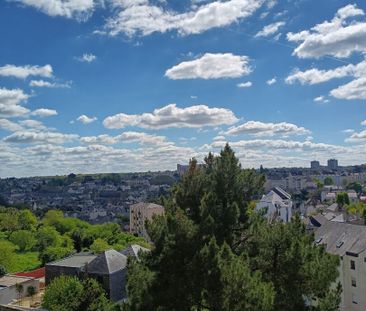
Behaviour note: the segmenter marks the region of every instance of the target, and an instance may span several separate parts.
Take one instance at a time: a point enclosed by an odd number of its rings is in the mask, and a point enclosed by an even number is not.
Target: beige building
[[[326,245],[326,251],[340,257],[340,263],[339,272],[340,270],[339,280],[342,285],[342,296],[341,311],[366,311],[366,226],[332,222],[328,221],[324,221],[322,225],[315,231],[315,235],[316,243]]]
[[[35,290],[35,292],[39,292],[39,280],[31,277],[25,277],[14,275],[8,274],[0,278],[0,304],[6,305],[20,298],[27,296],[28,292],[28,288],[32,286]],[[20,286],[18,290],[18,285]]]
[[[145,203],[141,202],[141,203],[134,204],[130,206],[130,232],[138,235],[148,239],[148,235],[146,231],[145,224],[146,220],[152,220],[154,215],[160,215],[164,214],[164,207],[160,205],[152,203]]]

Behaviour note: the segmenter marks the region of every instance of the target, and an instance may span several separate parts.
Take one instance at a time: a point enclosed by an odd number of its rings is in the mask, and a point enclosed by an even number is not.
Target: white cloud
[[[365,120],[360,123],[360,124],[366,126],[366,120]]]
[[[52,77],[53,70],[51,66],[52,65],[38,66],[33,66],[29,65],[21,66],[10,65],[6,65],[2,67],[0,67],[0,76],[11,77],[19,78],[20,79],[24,79],[30,76],[39,76],[48,78]]]
[[[295,69],[286,79],[286,83],[291,84],[298,82],[303,85],[306,84],[310,84],[310,85],[322,83],[329,81],[333,79],[348,77],[348,76],[355,77],[361,77],[366,75],[366,60],[364,60],[359,63],[355,65],[351,64],[345,66],[341,66],[334,69],[328,70],[322,70],[315,68],[310,69],[305,71],[300,71],[299,69]]]
[[[246,56],[242,56],[234,55],[230,53],[218,54],[207,53],[197,59],[183,62],[167,70],[165,74],[168,78],[176,80],[179,79],[207,79],[230,78],[235,78],[247,75],[252,71],[249,65],[249,58]]]
[[[269,136],[280,135],[284,136],[295,135],[307,135],[311,133],[309,130],[291,123],[284,122],[276,123],[266,123],[258,121],[249,121],[241,125],[232,127],[227,130],[226,135],[243,135],[245,134],[259,136]]]
[[[356,100],[356,99],[360,100],[365,100],[366,98],[366,77],[356,79],[344,85],[338,87],[338,88],[331,90],[330,94],[334,97],[339,99]]]
[[[274,34],[278,32],[279,29],[285,25],[285,23],[283,22],[276,22],[265,26],[263,26],[265,27],[254,36],[257,37],[267,37]]]
[[[266,81],[267,85],[271,85],[270,86],[276,83],[277,81],[276,77],[273,77],[273,78]]]
[[[319,103],[326,103],[330,101],[324,97],[326,96],[319,96],[315,98],[314,97],[314,102]]]
[[[39,143],[62,144],[66,142],[76,140],[79,136],[72,134],[66,134],[55,132],[48,131],[26,130],[18,131],[4,138],[4,142],[13,143],[28,144]]]
[[[348,134],[353,133],[356,131],[352,129],[346,129],[341,132]]]
[[[71,86],[71,82],[64,83],[60,83],[52,82],[41,80],[31,80],[29,84],[30,87],[38,87],[55,88],[70,88]]]
[[[32,112],[31,115],[35,116],[44,117],[54,116],[58,114],[56,110],[43,108],[39,108],[41,109],[37,109]]]
[[[9,120],[5,119],[0,119],[0,129],[2,129],[13,132],[22,130],[23,128],[18,124]]]
[[[242,88],[250,88],[252,86],[252,82],[248,81],[246,82],[245,82],[237,84],[237,87]]]
[[[348,57],[354,52],[366,52],[366,22],[359,22],[355,20],[349,21],[350,17],[357,17],[364,16],[364,12],[355,5],[350,4],[340,9],[339,9],[334,18],[330,21],[326,21],[313,27],[309,30],[302,31],[297,33],[287,33],[287,39],[292,42],[299,42],[299,45],[294,50],[293,54],[301,58],[318,58],[323,56],[330,55],[341,58]]]
[[[162,33],[173,30],[177,30],[180,35],[198,34],[213,28],[227,26],[253,15],[254,12],[261,7],[264,2],[263,0],[230,0],[226,1],[213,1],[206,4],[198,5],[190,11],[184,13],[180,13],[165,9],[161,6],[152,4],[148,1],[118,1],[122,3],[122,9],[114,16],[108,19],[105,28],[110,35],[114,36],[122,33],[130,37],[139,34],[144,36],[149,35],[155,32],[160,32]]]
[[[85,115],[82,115],[78,117],[77,120],[78,121],[79,121],[84,124],[89,124],[97,120],[97,117],[89,117]]]
[[[176,104],[171,104],[160,108],[156,109],[151,113],[144,113],[140,115],[130,115],[122,113],[112,116],[107,117],[103,122],[104,126],[111,129],[119,129],[128,126],[134,126],[151,129],[174,128],[181,128],[185,127],[192,128],[198,128],[206,126],[229,125],[239,121],[231,110],[224,108],[211,108],[205,105],[199,105],[182,108],[177,107]]]
[[[15,117],[25,115],[30,111],[27,108],[20,106],[21,103],[26,102],[30,95],[24,93],[22,89],[12,89],[0,88],[0,117]]]
[[[98,58],[96,56],[91,53],[84,53],[81,57],[77,57],[76,59],[81,62],[85,62],[89,63],[94,61]]]
[[[89,18],[93,12],[96,6],[97,1],[91,0],[9,0],[11,1],[21,3],[21,4],[33,7],[48,15],[53,16],[60,16],[68,18],[75,18],[79,20],[85,20]]]
[[[349,142],[359,142],[366,141],[366,130],[362,130],[364,131],[354,133],[348,138],[344,141]]]
[[[129,131],[116,136],[110,136],[105,134],[97,136],[81,137],[80,141],[87,144],[116,144],[121,142],[124,143],[132,143],[136,142],[142,144],[162,145],[165,144],[173,144],[166,141],[166,137],[162,136],[153,135],[142,132],[137,132]]]

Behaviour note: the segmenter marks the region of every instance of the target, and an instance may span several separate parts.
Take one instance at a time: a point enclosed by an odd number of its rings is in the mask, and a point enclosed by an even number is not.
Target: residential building
[[[130,232],[139,236],[149,239],[146,229],[145,225],[146,221],[151,221],[155,215],[160,215],[164,214],[164,207],[160,205],[152,203],[147,203],[139,202],[141,203],[134,204],[130,206]]]
[[[266,210],[266,217],[270,222],[278,220],[285,222],[290,222],[292,217],[292,213],[293,203],[291,199],[291,195],[279,187],[275,187],[267,194],[263,196],[256,206],[256,211]]]
[[[327,161],[327,165],[329,169],[333,170],[337,170],[338,168],[338,160],[334,159],[330,159]]]
[[[366,310],[366,226],[328,221],[324,220],[319,222],[319,226],[315,231],[315,240],[317,244],[324,244],[327,252],[340,257],[339,280],[342,285],[342,300],[340,308],[341,311],[362,311]]]
[[[126,284],[127,262],[127,256],[114,250],[107,250],[98,255],[96,255],[89,253],[79,253],[68,257],[61,260],[46,264],[46,284],[48,285],[53,279],[62,275],[74,276],[79,278],[84,276],[88,276],[96,279],[102,286],[107,293],[107,297],[113,301],[119,301],[125,299],[127,295],[125,288]]]
[[[39,281],[32,277],[26,277],[8,274],[0,278],[0,305],[6,305],[10,303],[15,300],[22,298],[28,295],[28,288],[32,286],[37,293],[39,290]],[[21,286],[21,290],[18,290],[18,286]]]
[[[311,161],[311,169],[316,170],[320,169],[320,162],[315,160],[313,161]]]

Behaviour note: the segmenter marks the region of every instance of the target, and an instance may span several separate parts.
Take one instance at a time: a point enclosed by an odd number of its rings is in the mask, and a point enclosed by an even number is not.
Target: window
[[[351,260],[350,262],[350,266],[351,270],[355,270],[355,261]]]
[[[352,303],[354,304],[358,304],[357,298],[355,294],[352,294]]]
[[[357,287],[356,283],[356,279],[354,277],[353,279],[352,277],[351,282],[352,287]]]

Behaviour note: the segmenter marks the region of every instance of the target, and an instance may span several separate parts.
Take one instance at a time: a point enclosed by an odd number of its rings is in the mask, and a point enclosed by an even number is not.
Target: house
[[[136,254],[132,256],[138,256],[138,251],[147,249],[134,245],[119,252],[112,250],[105,251],[98,255],[96,255],[89,253],[79,253],[68,257],[61,260],[46,264],[46,285],[50,284],[53,279],[62,275],[74,276],[80,278],[86,276],[96,279],[102,286],[107,293],[107,297],[113,301],[119,301],[124,299],[127,297],[126,288],[126,279],[128,254]]]
[[[281,220],[284,222],[290,222],[292,215],[292,211],[293,203],[291,199],[291,195],[279,187],[275,187],[267,194],[263,196],[256,206],[256,211],[266,210],[266,218],[271,222],[274,220]]]
[[[26,277],[8,274],[0,278],[0,305],[6,305],[17,299],[22,298],[28,295],[28,287],[34,287],[36,293],[39,291],[39,281],[32,277]]]
[[[316,243],[325,245],[327,252],[340,257],[339,280],[342,285],[342,300],[340,308],[341,311],[362,311],[366,310],[366,232],[366,226],[328,221],[322,221],[319,227],[315,229],[315,239]]]
[[[130,232],[139,236],[149,239],[146,229],[145,225],[146,221],[151,221],[155,215],[164,215],[164,207],[160,205],[152,203],[145,203],[141,202],[141,203],[134,204],[130,206]]]
[[[16,276],[31,277],[39,281],[39,285],[40,289],[44,288],[45,284],[45,268],[43,267],[35,270],[25,272],[21,272],[15,273]]]

